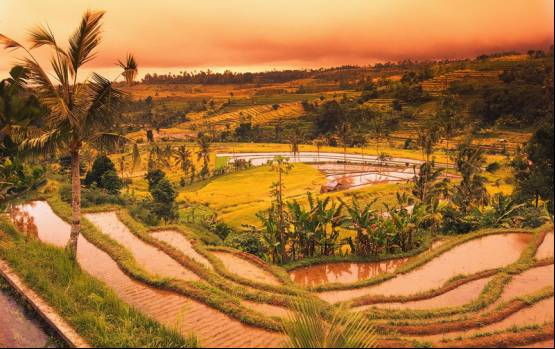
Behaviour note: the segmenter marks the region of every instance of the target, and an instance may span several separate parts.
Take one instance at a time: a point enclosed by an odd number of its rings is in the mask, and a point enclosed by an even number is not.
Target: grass
[[[145,316],[123,302],[104,284],[83,271],[72,261],[64,250],[35,240],[25,240],[7,221],[0,221],[0,245],[0,257],[8,262],[30,287],[38,293],[68,321],[82,337],[95,347],[197,347],[196,338],[185,338]]]
[[[277,174],[270,171],[269,166],[259,166],[222,176],[213,178],[183,190],[179,195],[177,201],[185,200],[205,205],[213,211],[218,213],[218,217],[222,219],[233,227],[240,228],[242,224],[257,224],[256,213],[269,207],[271,202],[270,187],[277,179]],[[324,182],[324,176],[314,167],[304,164],[295,164],[292,171],[284,177],[285,190],[284,195],[287,200],[304,196],[306,192],[319,192],[321,186]]]

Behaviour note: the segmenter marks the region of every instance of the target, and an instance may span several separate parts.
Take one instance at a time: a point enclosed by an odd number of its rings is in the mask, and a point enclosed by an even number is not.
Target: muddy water
[[[230,253],[224,252],[211,252],[222,261],[224,265],[229,271],[238,275],[244,278],[263,283],[274,285],[278,285],[280,284],[279,280],[270,273],[264,270],[253,263],[245,259],[236,256]]]
[[[146,271],[163,277],[167,277],[185,280],[199,280],[198,276],[184,267],[176,261],[160,250],[146,243],[137,237],[120,221],[115,212],[106,212],[102,213],[86,214],[85,217],[91,222],[103,233],[109,236],[131,252],[136,260]]]
[[[525,271],[520,274],[514,275],[510,282],[504,287],[500,296],[496,301],[477,312],[472,314],[472,316],[478,316],[496,309],[501,304],[522,296],[528,295],[549,286],[554,287],[554,265],[549,265],[547,266],[536,267]],[[460,317],[457,315],[455,316],[440,317],[446,321],[447,319],[452,320]],[[444,306],[448,307],[454,305],[454,304],[446,302]],[[432,320],[432,322],[441,321],[437,318]],[[457,289],[449,292],[454,292],[460,288]],[[384,307],[388,305],[385,303]],[[464,285],[459,288],[465,287]]]
[[[19,347],[45,347],[48,343],[49,337],[45,332],[38,321],[32,317],[28,315],[24,308],[9,294],[3,291],[0,285],[0,348]],[[0,283],[4,282],[0,279]]]
[[[156,320],[171,328],[174,328],[184,335],[194,334],[200,339],[202,346],[213,347],[268,347],[280,345],[282,337],[264,330],[245,325],[203,304],[177,294],[153,288],[132,279],[124,273],[110,256],[80,236],[78,244],[78,262],[87,272],[110,286],[121,299]],[[28,212],[34,219],[39,237],[44,241],[61,247],[65,245],[69,237],[70,229],[69,225],[55,215],[47,203],[43,202],[35,202],[20,208]]]
[[[401,303],[397,303],[375,304],[367,306],[357,307],[356,310],[366,310],[374,307],[382,309],[429,309],[451,307],[460,306],[469,303],[478,298],[483,289],[492,278],[491,277],[477,280],[470,282],[450,291],[436,297],[424,300]]]
[[[371,278],[383,273],[396,271],[394,270],[417,256],[409,258],[402,258],[379,262],[337,263],[330,263],[298,268],[289,272],[291,279],[295,282],[306,287],[316,286],[317,285],[331,283],[351,283]],[[430,250],[437,248],[444,242],[439,240],[432,243]]]
[[[157,231],[152,233],[151,236],[166,243],[175,248],[190,258],[203,265],[210,269],[213,269],[213,267],[209,261],[203,256],[196,251],[193,247],[190,241],[180,233],[176,231],[170,230],[165,230],[163,231]]]
[[[351,283],[373,277],[386,272],[392,272],[400,265],[404,264],[407,258],[398,259],[380,262],[364,263],[332,263],[299,268],[289,272],[293,281],[304,286],[314,286],[329,283]]]
[[[536,259],[542,259],[555,256],[554,255],[554,234],[555,233],[551,232],[547,234],[546,235],[544,239],[544,240],[538,249],[536,253]]]
[[[420,339],[435,341],[439,341],[443,339],[453,339],[461,336],[466,337],[470,337],[482,333],[505,330],[509,329],[514,326],[527,326],[535,324],[541,325],[547,322],[552,322],[554,319],[554,298],[551,297],[519,311],[498,322],[479,328],[464,331],[447,333],[438,335],[418,337]]]
[[[530,234],[498,234],[472,240],[456,247],[440,255],[421,267],[375,286],[349,290],[333,291],[320,293],[319,298],[332,303],[348,300],[368,294],[381,295],[409,295],[439,287],[456,275],[476,273],[480,271],[504,266],[516,261],[531,239]]]

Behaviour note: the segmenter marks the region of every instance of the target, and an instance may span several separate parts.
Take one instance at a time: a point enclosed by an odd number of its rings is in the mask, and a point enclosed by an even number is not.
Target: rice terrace
[[[409,348],[554,347],[553,2],[548,0],[428,1],[393,0],[293,1],[78,1],[0,0],[0,348],[48,347]]]

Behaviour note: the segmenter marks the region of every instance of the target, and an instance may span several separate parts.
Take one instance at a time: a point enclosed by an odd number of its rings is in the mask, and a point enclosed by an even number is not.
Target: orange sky
[[[86,8],[106,10],[104,40],[97,60],[91,63],[91,68],[113,67],[116,58],[122,58],[128,50],[135,54],[142,70],[165,72],[176,67],[187,69],[198,68],[230,68],[236,70],[263,70],[274,67],[314,67],[347,64],[367,64],[375,62],[411,58],[417,59],[466,57],[489,51],[536,48],[546,48],[553,40],[554,0],[303,0],[188,0],[0,0],[0,32],[19,40],[24,40],[27,29],[38,23],[49,23],[60,40],[76,27],[82,13]],[[15,55],[2,51],[0,55],[0,71],[6,71],[14,60]]]

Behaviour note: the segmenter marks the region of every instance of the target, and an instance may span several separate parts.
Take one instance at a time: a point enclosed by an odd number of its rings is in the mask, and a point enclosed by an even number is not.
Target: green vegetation
[[[0,257],[8,262],[27,284],[43,297],[52,306],[92,345],[96,347],[118,346],[125,347],[197,347],[196,338],[185,339],[175,332],[165,328],[156,322],[146,317],[120,300],[102,283],[85,273],[69,257],[68,253],[62,249],[46,245],[38,241],[26,239],[21,235],[8,223],[2,220],[0,224]]]

